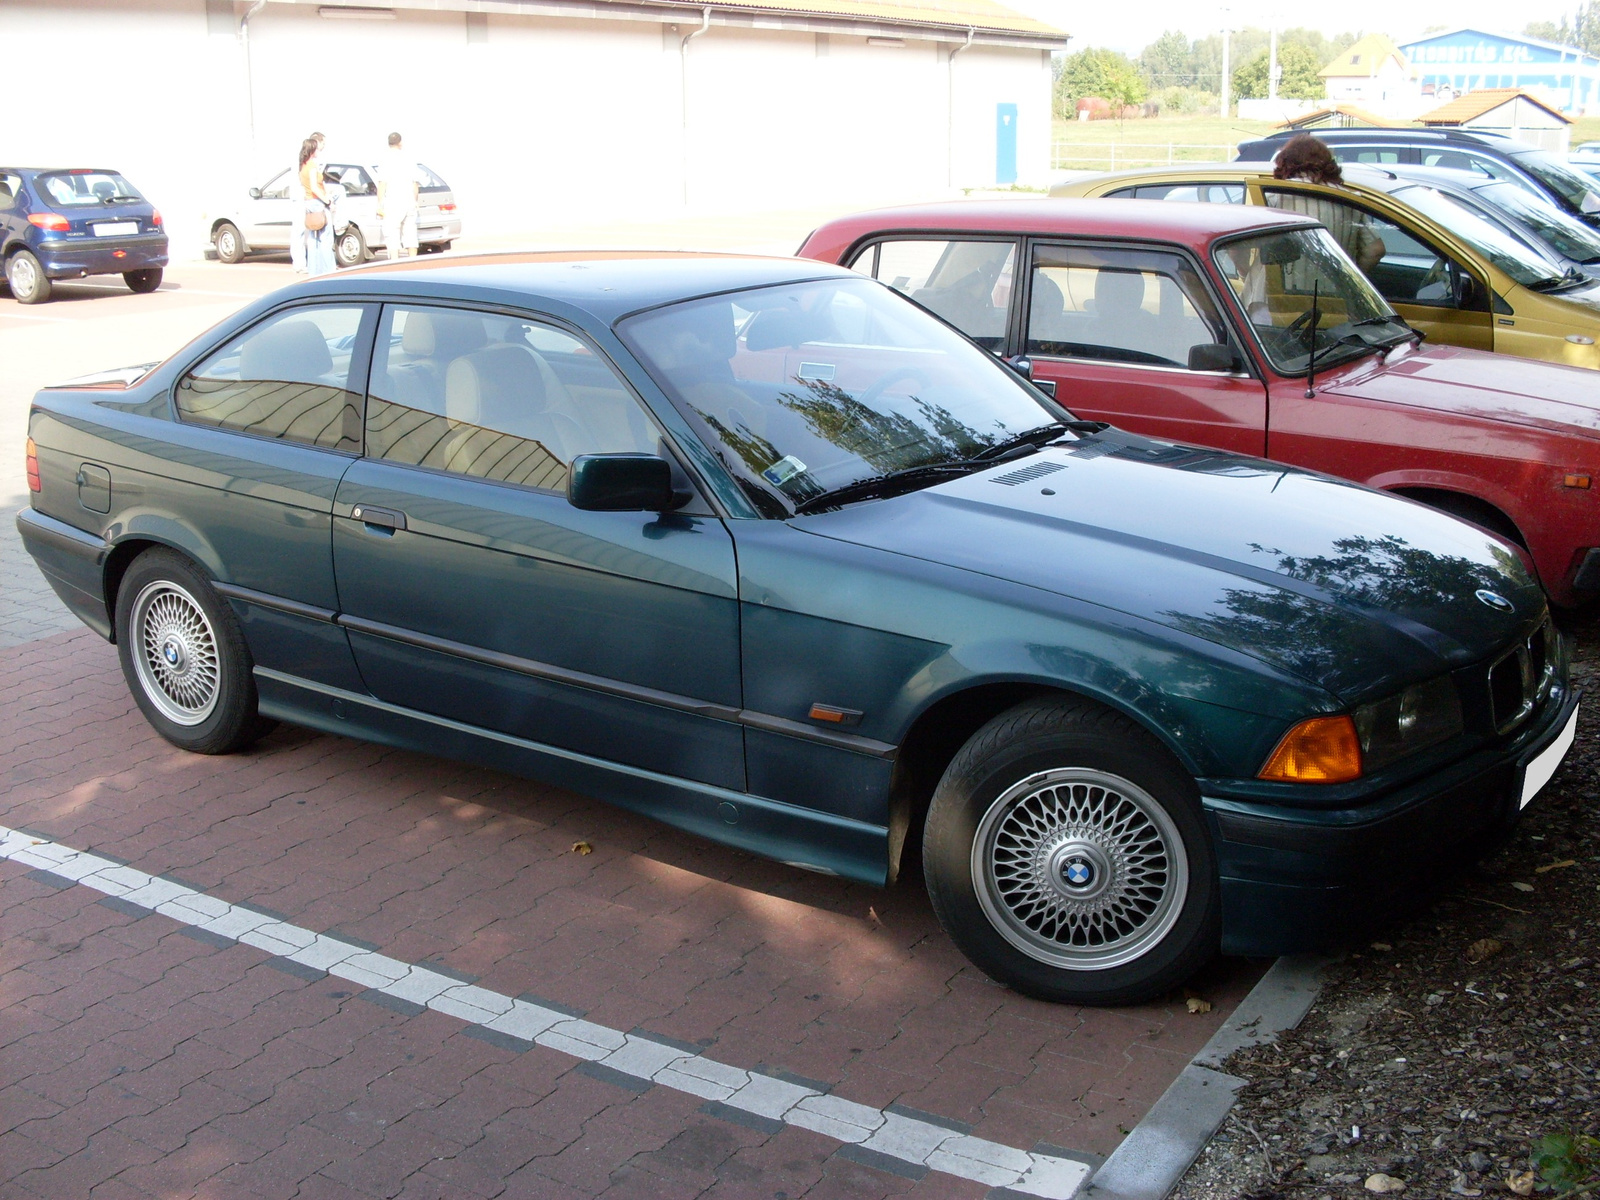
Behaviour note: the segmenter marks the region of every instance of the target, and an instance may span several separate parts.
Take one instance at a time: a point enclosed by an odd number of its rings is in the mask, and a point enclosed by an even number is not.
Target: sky
[[[1236,0],[1226,11],[1221,3],[1190,0],[1140,0],[1136,19],[1129,19],[1134,9],[1116,4],[1086,4],[1055,0],[1001,0],[1006,6],[1063,29],[1074,36],[1071,49],[1105,45],[1134,55],[1164,30],[1177,28],[1193,39],[1221,30],[1225,22],[1236,28],[1251,25],[1267,27],[1275,20],[1282,27],[1304,26],[1332,34],[1348,31],[1388,33],[1403,42],[1435,25],[1475,27],[1517,34],[1530,20],[1557,20],[1574,9],[1574,0],[1528,0],[1509,9],[1503,0],[1455,0],[1446,6],[1420,0],[1348,0],[1336,5],[1290,5],[1249,0]]]

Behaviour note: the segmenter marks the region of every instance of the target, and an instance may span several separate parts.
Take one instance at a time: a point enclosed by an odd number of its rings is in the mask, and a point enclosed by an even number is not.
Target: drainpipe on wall
[[[681,143],[682,147],[682,173],[683,203],[687,207],[689,200],[689,106],[687,66],[688,42],[708,32],[712,8],[708,5],[702,9],[702,21],[700,27],[683,36],[680,42]]]
[[[969,27],[965,41],[962,45],[951,48],[947,61],[947,187],[954,188],[954,151],[955,141],[954,118],[954,60],[957,55],[967,50],[972,46],[975,33],[975,27]]]
[[[247,95],[248,123],[253,168],[256,149],[256,136],[253,88],[253,75],[250,50],[249,25],[251,20],[266,4],[268,0],[256,0],[240,19],[239,26],[239,38],[244,49]]]

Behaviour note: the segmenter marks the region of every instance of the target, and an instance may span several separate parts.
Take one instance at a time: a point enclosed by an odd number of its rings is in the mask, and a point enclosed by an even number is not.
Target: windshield
[[[1395,190],[1393,196],[1469,244],[1501,270],[1522,285],[1529,286],[1563,278],[1563,268],[1548,254],[1470,205],[1431,187],[1411,186]]]
[[[1586,213],[1600,210],[1600,198],[1594,181],[1545,151],[1529,151],[1515,156],[1515,161],[1568,204],[1575,212]]]
[[[1515,216],[1534,232],[1550,247],[1566,258],[1586,263],[1600,261],[1600,231],[1569,215],[1541,197],[1534,197],[1521,188],[1502,183],[1490,185],[1477,189],[1477,193],[1495,206]]]
[[[1317,227],[1262,234],[1228,242],[1214,250],[1215,261],[1236,296],[1272,365],[1282,374],[1298,374],[1307,371],[1312,349],[1312,300],[1316,297],[1318,314],[1315,342],[1317,365],[1368,352],[1374,345],[1410,336],[1409,330],[1325,228]]]
[[[58,207],[99,205],[120,202],[138,201],[144,199],[120,174],[104,172],[76,171],[40,175],[35,182],[50,203]]]
[[[993,358],[935,318],[878,283],[861,279],[830,279],[750,290],[672,305],[625,320],[617,331],[679,410],[765,515],[785,518],[822,493],[905,470],[956,463],[1061,419]]]

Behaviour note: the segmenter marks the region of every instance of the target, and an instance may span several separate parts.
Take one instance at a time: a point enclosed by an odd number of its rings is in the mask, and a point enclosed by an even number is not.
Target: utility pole
[[[1277,44],[1277,31],[1274,23],[1270,33],[1269,81],[1269,101],[1273,103],[1277,102],[1281,71],[1278,63]]]
[[[1225,7],[1222,11],[1224,25],[1223,30],[1220,99],[1221,116],[1225,119],[1230,116],[1231,98],[1230,93],[1231,85],[1230,40],[1231,11]]]

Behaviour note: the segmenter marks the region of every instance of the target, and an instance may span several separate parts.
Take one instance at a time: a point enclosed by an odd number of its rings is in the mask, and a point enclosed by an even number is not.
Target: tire
[[[335,245],[335,256],[339,267],[350,267],[359,265],[367,260],[368,253],[364,237],[358,227],[351,223],[346,229],[344,233],[337,238]]]
[[[21,304],[43,303],[51,299],[52,285],[37,258],[28,250],[17,250],[5,263],[5,275],[13,297]]]
[[[246,252],[244,239],[236,226],[230,222],[222,222],[213,233],[213,242],[218,260],[226,264],[235,264],[243,260]]]
[[[453,244],[453,241],[444,241],[424,244],[419,247],[419,253],[440,253],[450,250]]]
[[[272,726],[259,716],[252,658],[233,611],[190,560],[166,548],[144,551],[129,567],[119,586],[116,610],[118,650],[125,679],[139,707],[155,730],[179,748],[202,754],[224,754],[246,747]]]
[[[1215,854],[1206,830],[1195,782],[1149,734],[1121,715],[1081,699],[1057,697],[1027,701],[987,723],[957,754],[934,792],[923,833],[924,871],[932,904],[943,927],[969,959],[989,976],[1024,994],[1047,1001],[1097,1005],[1137,1003],[1161,996],[1189,977],[1217,952],[1220,939],[1220,906]]]
[[[127,285],[133,292],[142,294],[156,291],[162,281],[163,275],[163,270],[159,268],[147,268],[123,273],[123,277]]]

